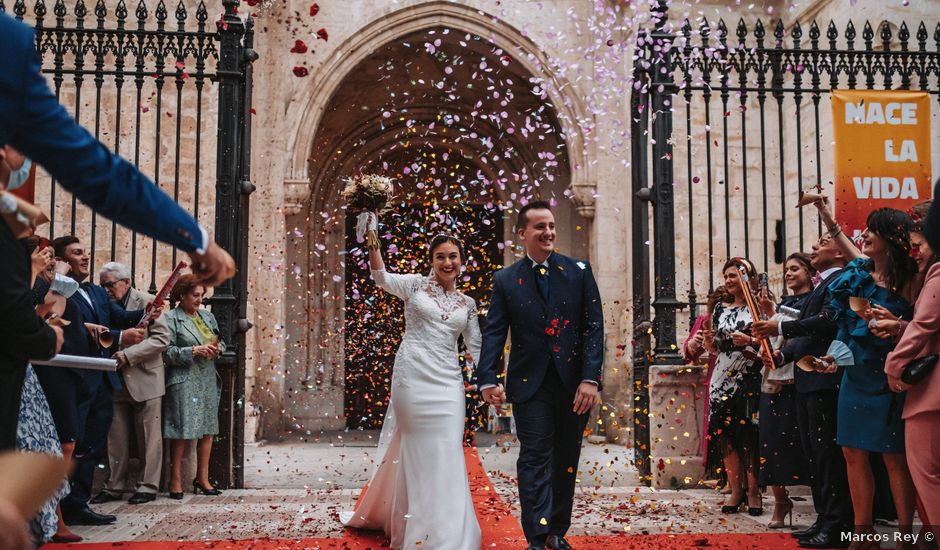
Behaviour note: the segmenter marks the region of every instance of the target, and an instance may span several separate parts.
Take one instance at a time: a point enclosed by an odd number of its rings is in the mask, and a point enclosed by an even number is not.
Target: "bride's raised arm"
[[[418,287],[422,276],[414,274],[394,274],[386,271],[379,241],[375,239],[366,239],[366,247],[369,253],[369,261],[372,278],[380,288],[404,300],[408,300]],[[373,212],[364,212],[359,215],[358,224],[367,226],[367,231],[377,231],[377,214]],[[377,245],[370,245],[371,242],[378,243]]]

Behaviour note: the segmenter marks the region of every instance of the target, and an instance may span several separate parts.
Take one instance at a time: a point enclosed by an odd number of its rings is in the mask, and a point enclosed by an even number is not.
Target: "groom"
[[[512,402],[520,448],[517,469],[523,528],[530,550],[571,548],[564,536],[569,527],[582,437],[589,413],[598,400],[603,360],[603,319],[601,298],[589,264],[554,252],[555,224],[550,205],[542,200],[526,204],[520,211],[515,230],[526,249],[526,257],[495,274],[481,354],[476,374],[485,401],[497,406],[507,401]],[[509,364],[504,387],[500,382],[502,365],[498,363],[506,342],[507,330],[511,335]]]

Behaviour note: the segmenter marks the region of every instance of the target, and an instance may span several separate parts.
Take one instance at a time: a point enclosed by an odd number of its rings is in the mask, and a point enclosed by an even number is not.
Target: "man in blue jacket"
[[[515,232],[525,245],[526,257],[496,273],[476,376],[485,401],[497,406],[508,400],[512,402],[520,448],[517,466],[522,525],[530,550],[565,550],[572,548],[564,538],[570,524],[582,436],[589,413],[596,403],[601,383],[604,352],[602,303],[598,288],[589,264],[554,252],[555,222],[548,202],[534,201],[520,209]],[[512,337],[505,388],[499,382],[502,369],[501,358],[508,332]]]
[[[78,124],[58,102],[41,74],[39,57],[35,49],[35,34],[31,28],[0,12],[0,111],[0,147],[11,146],[43,167],[67,190],[92,209],[126,227],[175,246],[191,255],[193,272],[208,286],[216,286],[235,274],[233,258],[209,238],[205,230],[187,213],[131,164],[113,153]],[[13,447],[15,440],[16,424],[23,377],[28,357],[45,358],[53,354],[57,336],[51,327],[43,325],[32,309],[29,299],[29,262],[23,244],[16,240],[5,223],[0,223],[0,275],[6,288],[0,293],[0,402],[10,406],[0,406],[0,449]],[[16,343],[26,340],[37,342],[35,351],[24,352]]]
[[[35,366],[35,371],[46,395],[65,455],[73,457],[74,469],[70,477],[71,491],[61,502],[62,517],[67,525],[97,525],[113,523],[116,516],[96,513],[89,506],[95,469],[105,449],[113,415],[113,392],[123,387],[118,373],[83,369]],[[52,243],[57,258],[69,265],[68,276],[80,284],[79,288],[68,300],[63,318],[71,323],[64,330],[63,354],[93,357],[111,357],[121,346],[139,343],[145,335],[145,329],[132,328],[142,319],[143,310],[127,311],[111,300],[105,289],[88,281],[90,253],[75,236],[57,237]],[[112,341],[108,347],[100,344],[99,333],[103,330],[110,330]]]

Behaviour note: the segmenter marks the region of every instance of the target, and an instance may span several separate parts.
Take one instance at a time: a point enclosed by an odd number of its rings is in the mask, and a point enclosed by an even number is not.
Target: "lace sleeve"
[[[479,362],[482,344],[482,337],[479,322],[477,306],[474,300],[468,296],[464,296],[469,303],[467,318],[467,325],[462,333],[466,347],[473,359],[473,363]]]
[[[373,270],[371,273],[373,279],[379,287],[401,299],[407,301],[420,287],[421,281],[426,277],[416,274],[400,274],[390,273],[384,270]]]

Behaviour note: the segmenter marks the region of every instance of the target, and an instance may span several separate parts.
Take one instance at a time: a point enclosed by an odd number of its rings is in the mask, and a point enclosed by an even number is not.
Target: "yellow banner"
[[[931,199],[930,98],[927,92],[864,90],[837,90],[832,92],[832,110],[835,146],[835,213],[846,234],[855,239],[865,227],[868,214],[874,209],[888,207],[906,211],[914,204]]]

